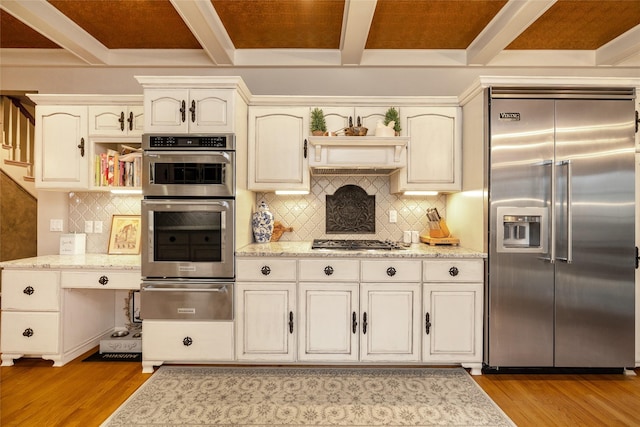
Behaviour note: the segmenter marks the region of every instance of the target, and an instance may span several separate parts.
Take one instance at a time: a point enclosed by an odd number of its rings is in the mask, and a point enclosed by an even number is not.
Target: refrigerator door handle
[[[570,160],[566,160],[558,162],[558,166],[564,166],[566,169],[566,236],[567,240],[566,245],[566,257],[558,257],[557,260],[572,264],[572,192],[572,164]]]
[[[543,259],[553,264],[556,260],[556,228],[555,230],[556,216],[555,206],[556,200],[556,170],[554,162],[551,160],[547,160],[540,163],[544,166],[550,166],[551,175],[550,180],[551,198],[549,202],[550,217],[549,220],[548,232],[549,244],[549,257]]]

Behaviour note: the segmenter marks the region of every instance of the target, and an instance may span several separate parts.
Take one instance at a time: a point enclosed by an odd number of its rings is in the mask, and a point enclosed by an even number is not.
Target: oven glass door
[[[152,278],[202,278],[231,279],[235,277],[234,254],[234,234],[235,200],[225,200],[178,199],[174,200],[143,199],[142,204],[142,225],[146,243],[142,249],[142,276]]]
[[[145,196],[158,196],[162,197],[173,196],[212,197],[234,197],[235,191],[235,152],[231,151],[212,152],[192,151],[145,151],[143,158],[143,191]]]

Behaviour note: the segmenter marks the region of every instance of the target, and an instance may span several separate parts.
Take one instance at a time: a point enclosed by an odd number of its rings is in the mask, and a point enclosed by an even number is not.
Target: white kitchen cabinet
[[[174,134],[201,133],[215,133],[234,132],[235,102],[235,89],[207,89],[169,88],[165,89],[153,88],[144,90],[144,126],[145,132],[167,133]]]
[[[296,283],[269,282],[264,284],[237,282],[236,287],[236,352],[238,361],[267,362],[295,362],[295,348],[297,329],[295,300],[296,302]]]
[[[115,323],[115,299],[113,291],[95,291],[90,289],[70,288],[65,287],[59,270],[40,271],[3,269],[2,274],[3,297],[2,302],[2,316],[0,338],[0,348],[3,366],[12,366],[15,359],[25,356],[38,357],[54,361],[53,366],[61,366],[96,346],[102,336],[113,330]]]
[[[287,190],[310,191],[310,174],[308,164],[309,107],[249,107],[248,156],[248,189],[255,191],[264,191]]]
[[[382,362],[419,361],[420,335],[418,324],[420,317],[420,289],[421,261],[393,260],[372,260],[362,261],[329,258],[318,260],[300,259],[299,286],[299,306],[300,320],[298,360],[335,362],[372,361]],[[371,280],[378,283],[363,283]]]
[[[390,193],[400,193],[406,191],[432,191],[449,192],[461,190],[462,149],[461,134],[461,113],[459,107],[444,107],[402,107],[400,114],[402,134],[409,137],[406,168],[401,169],[390,177]]]
[[[329,259],[300,259],[298,295],[299,306],[298,310],[300,326],[298,332],[298,360],[305,362],[353,362],[359,360],[359,324],[360,320],[359,303],[359,260],[331,258]]]
[[[361,317],[360,358],[363,361],[390,362],[420,362],[420,283],[361,283],[360,307]]]
[[[140,137],[144,131],[144,117],[142,105],[129,106],[125,105],[89,106],[89,124],[88,133],[92,136]]]
[[[328,132],[338,132],[349,126],[350,121],[353,126],[356,126],[359,117],[362,125],[368,129],[367,135],[375,135],[375,131],[378,121],[384,122],[385,114],[389,107],[387,106],[366,106],[346,107],[324,106],[319,106],[323,111]]]
[[[88,188],[89,149],[88,130],[88,108],[83,106],[36,105],[35,145],[35,184],[37,188],[48,189],[80,190]]]
[[[162,365],[166,360],[175,363],[200,363],[220,361],[232,361],[234,357],[234,322],[220,321],[181,321],[159,320],[144,320],[143,325],[143,373],[153,373],[153,366]]]
[[[484,264],[483,260],[448,260],[424,260],[423,311],[423,341],[422,360],[427,363],[459,363],[471,369],[472,375],[480,375],[482,366],[483,302],[483,284]]]

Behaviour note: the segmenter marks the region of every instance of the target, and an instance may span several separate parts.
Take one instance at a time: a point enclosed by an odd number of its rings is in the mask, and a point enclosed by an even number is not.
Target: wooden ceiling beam
[[[470,45],[467,49],[467,65],[486,65],[499,54],[517,37],[558,0],[538,0],[534,1],[510,0]]]
[[[216,65],[225,66],[230,66],[234,65],[235,48],[222,22],[210,1],[184,0],[170,0],[173,6],[186,24],[207,54]]]
[[[596,65],[600,66],[603,65],[617,65],[633,57],[637,56],[640,51],[640,25],[638,25],[596,50]]]
[[[45,0],[18,1],[14,0],[3,0],[0,4],[0,8],[14,16],[25,24],[88,64],[93,65],[106,65],[109,57],[109,50],[74,22]]]
[[[341,59],[342,65],[360,65],[363,56],[371,24],[376,8],[377,0],[346,0],[345,5],[341,38]]]

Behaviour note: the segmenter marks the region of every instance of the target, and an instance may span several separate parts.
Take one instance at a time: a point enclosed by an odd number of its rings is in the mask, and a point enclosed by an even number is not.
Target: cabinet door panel
[[[59,334],[60,330],[59,323],[60,315],[56,312],[6,312],[2,311],[2,316],[0,338],[0,350],[4,353],[37,354],[54,354],[59,352]]]
[[[1,301],[3,310],[56,311],[60,308],[59,272],[55,271],[31,271],[9,270],[4,269],[2,273],[3,284]]]
[[[263,108],[256,108],[250,109],[249,118],[249,160],[248,183],[249,189],[254,190],[272,191],[277,190],[309,190],[310,174],[308,167],[308,156],[305,149],[305,140],[308,135],[308,108],[281,108],[277,109]]]
[[[391,286],[384,284],[361,284],[361,360],[392,361],[419,361],[419,347],[420,332],[418,327],[420,320],[420,284],[395,284]],[[366,334],[365,331],[365,313],[366,315]]]
[[[450,284],[448,285],[424,285],[424,310],[423,319],[426,324],[426,318],[428,314],[430,326],[428,334],[424,329],[423,350],[423,362],[449,362],[453,363],[468,362],[480,362],[482,355],[482,284],[457,285]]]
[[[89,161],[88,126],[87,119],[88,111],[87,107],[44,107],[37,108],[36,141],[35,153],[36,169],[36,186],[42,188],[65,188],[86,189],[88,185],[88,167]],[[79,146],[84,144],[84,156]]]
[[[303,361],[358,361],[357,347],[358,343],[358,284],[342,284],[336,285],[324,283],[309,283],[300,285],[300,330],[298,358]],[[353,324],[353,314],[356,314],[356,327],[354,333]]]
[[[155,90],[146,91],[144,99],[144,107],[148,114],[145,114],[145,130],[151,132],[185,133],[188,131],[187,112],[188,108],[187,104],[189,91],[185,89],[175,89]],[[183,121],[183,114],[181,110],[184,101],[185,109],[184,115],[185,119]]]
[[[295,316],[295,284],[279,284],[267,287],[260,285],[238,284],[237,312],[238,348],[237,354],[239,360],[270,360],[291,361],[295,360],[294,341],[297,326]],[[293,320],[293,331],[290,331],[290,324]]]
[[[187,109],[195,107],[195,121],[192,120],[192,115],[190,111],[188,113],[188,118],[191,132],[233,132],[233,125],[232,121],[234,109],[233,100],[233,90],[194,89],[190,91],[190,100]]]

